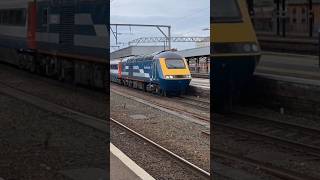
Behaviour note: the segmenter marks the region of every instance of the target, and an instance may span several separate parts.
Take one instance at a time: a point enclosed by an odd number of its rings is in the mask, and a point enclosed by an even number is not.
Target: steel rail
[[[57,104],[23,91],[15,88],[9,85],[0,82],[0,91],[8,95],[16,98],[45,110],[56,114],[59,116],[68,118],[72,119],[81,124],[105,133],[110,132],[107,128],[107,121],[97,117],[73,110],[67,107]],[[147,142],[161,151],[168,154],[172,158],[185,165],[202,177],[210,178],[210,174],[206,171],[186,160],[169,150],[163,147],[147,138],[124,125],[112,118],[110,120],[135,135]]]
[[[249,165],[257,167],[257,168],[261,169],[271,175],[279,177],[283,179],[290,180],[307,180],[305,179],[312,180],[318,180],[318,178],[314,177],[304,174],[297,173],[297,172],[286,169],[279,167],[277,167],[273,165],[268,163],[264,163],[253,159],[248,158],[235,154],[224,151],[219,149],[213,148],[213,156],[225,159],[227,159],[235,161],[239,161]]]
[[[179,114],[188,115],[190,116],[207,122],[210,121],[210,118],[200,115],[199,114],[185,111],[185,109],[175,107],[164,105],[163,104],[152,101],[147,101],[150,103],[165,109],[171,110],[181,113]],[[128,97],[128,95],[118,92],[114,91],[111,87],[110,90],[118,94],[123,96]]]
[[[184,159],[178,155],[167,149],[158,144],[144,136],[133,130],[116,120],[112,118],[110,118],[111,121],[121,127],[125,129],[131,133],[147,142],[161,151],[167,154],[168,154],[174,159],[187,166],[192,170],[201,176],[206,178],[210,178],[210,173],[204,170],[190,162]]]

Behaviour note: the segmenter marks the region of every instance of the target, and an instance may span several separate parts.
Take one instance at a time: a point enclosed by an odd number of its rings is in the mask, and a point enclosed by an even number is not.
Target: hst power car
[[[179,55],[173,52],[167,51],[156,53],[149,56],[137,56],[125,58],[120,61],[118,60],[111,61],[111,66],[110,64],[111,72],[111,81],[115,82],[131,87],[140,89],[145,91],[154,92],[165,96],[170,94],[173,95],[178,95],[185,92],[189,86],[191,79],[191,75],[189,70],[188,65],[185,59]]]
[[[213,0],[211,6],[211,57],[213,60],[213,70],[211,71],[213,80],[213,100],[214,110],[230,111],[235,101],[248,90],[247,88],[250,84],[257,64],[258,64],[260,56],[260,49],[252,23],[249,14],[246,0]]]

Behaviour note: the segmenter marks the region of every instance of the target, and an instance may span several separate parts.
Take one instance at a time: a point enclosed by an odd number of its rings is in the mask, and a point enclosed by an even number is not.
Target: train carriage
[[[61,79],[71,81],[74,83],[87,85],[95,87],[104,87],[107,73],[108,39],[109,34],[107,28],[109,23],[108,19],[109,5],[106,1],[102,0],[0,0],[0,60],[8,63],[13,64],[25,69]]]

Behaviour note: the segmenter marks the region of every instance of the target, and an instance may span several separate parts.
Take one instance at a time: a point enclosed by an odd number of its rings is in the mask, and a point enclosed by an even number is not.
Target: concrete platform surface
[[[293,54],[281,53],[267,52],[263,52],[259,63],[256,70],[257,73],[261,73],[284,76],[300,78],[316,80],[320,80],[320,74],[319,61],[318,56],[301,55]]]
[[[62,171],[59,172],[70,179],[75,180],[107,180],[110,178],[107,178],[107,170],[95,168],[84,168],[80,169],[74,169]]]
[[[192,78],[191,82],[190,83],[191,86],[193,86],[205,89],[210,89],[210,83],[209,79],[199,78]]]
[[[113,180],[156,180],[151,176],[128,157],[116,147],[112,144],[110,144],[110,166],[111,164],[110,171],[110,179]]]

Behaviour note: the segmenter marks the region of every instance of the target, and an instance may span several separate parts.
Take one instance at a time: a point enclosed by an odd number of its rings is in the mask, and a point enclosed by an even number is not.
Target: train
[[[252,24],[248,9],[248,5],[247,0],[213,0],[211,6],[210,18],[211,30],[211,39],[210,37],[211,48],[210,53],[213,60],[211,74],[213,85],[211,89],[213,97],[213,111],[224,112],[230,112],[238,101],[251,90],[249,88],[252,84],[253,74],[261,56],[261,52],[254,28]]]
[[[109,64],[107,60],[109,55],[109,11],[110,5],[104,0],[0,0],[0,61],[6,63],[13,65],[25,70],[72,83],[97,88],[105,88],[109,74],[107,72]]]
[[[110,62],[110,81],[134,88],[140,89],[147,92],[152,92],[164,96],[168,96],[172,95],[177,96],[186,92],[189,86],[192,77],[187,63],[185,58],[171,51],[163,51],[159,52],[156,52],[151,55],[143,56],[132,56],[120,59],[115,59]]]

